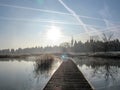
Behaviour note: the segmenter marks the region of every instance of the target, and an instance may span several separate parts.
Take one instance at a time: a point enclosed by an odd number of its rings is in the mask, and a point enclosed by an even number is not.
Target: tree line
[[[83,43],[80,41],[77,42],[76,40],[72,48],[72,51],[77,52],[101,52],[116,51],[120,51],[120,43],[119,39],[114,39],[116,40],[106,41],[107,42],[96,40],[98,41],[91,40],[87,41],[84,43]]]
[[[92,39],[88,40],[87,41],[83,43],[84,42],[73,40],[72,38],[71,42],[66,42],[62,43],[58,46],[52,46],[40,47],[24,48],[25,49],[19,48],[15,50],[16,49],[6,49],[0,50],[0,55],[4,55],[19,54],[33,54],[48,53],[57,53],[72,52],[82,53],[86,52],[84,53],[91,52],[103,52],[116,51],[120,51],[120,41],[119,39],[115,39],[111,40],[112,35],[111,34],[108,38],[105,34],[103,34],[104,38],[103,36],[103,40],[96,40]]]

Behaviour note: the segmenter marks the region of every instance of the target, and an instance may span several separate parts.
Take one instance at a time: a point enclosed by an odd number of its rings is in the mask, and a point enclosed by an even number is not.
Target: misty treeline
[[[111,41],[111,37],[113,36],[108,37],[107,38],[105,34],[103,34],[104,38],[103,36],[103,40],[95,40],[91,39],[83,43],[84,42],[73,40],[72,38],[71,42],[66,42],[62,43],[58,46],[52,46],[40,47],[24,48],[25,49],[19,48],[15,50],[16,49],[6,49],[0,50],[0,55],[18,54],[34,54],[49,53],[62,53],[67,52],[65,53],[73,52],[82,53],[86,52],[84,53],[93,52],[103,52],[116,51],[120,51],[120,40],[118,39],[112,39]]]
[[[90,40],[84,43],[83,43],[80,41],[76,42],[76,40],[72,48],[72,51],[77,52],[102,52],[115,51],[120,51],[120,41],[117,39],[114,40],[112,40],[108,42],[101,41],[97,40],[99,41]]]
[[[70,48],[72,49],[71,50],[75,52],[107,52],[116,51],[120,51],[120,43],[119,39],[113,39],[113,33],[109,33],[107,34],[103,33],[101,37],[101,40],[98,39],[98,36],[94,36],[90,37],[90,40],[89,40],[84,43],[83,43],[80,41],[77,42],[76,40],[75,43],[73,39],[72,38],[71,43],[74,43],[72,45],[74,46]]]

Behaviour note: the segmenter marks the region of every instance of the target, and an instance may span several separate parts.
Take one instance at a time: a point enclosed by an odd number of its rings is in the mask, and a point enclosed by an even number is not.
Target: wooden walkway
[[[92,88],[86,79],[85,79],[83,75],[72,60],[66,60],[68,61],[63,61],[63,62],[58,69],[53,75],[45,87],[44,90],[93,90]]]

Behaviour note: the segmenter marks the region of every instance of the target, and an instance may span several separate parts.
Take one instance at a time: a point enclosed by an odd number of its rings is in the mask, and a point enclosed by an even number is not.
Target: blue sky
[[[0,0],[0,49],[9,48],[17,48],[21,47],[21,48],[38,46],[57,45],[58,45],[63,42],[70,41],[70,40],[72,36],[77,40],[85,41],[85,40],[89,39],[90,36],[100,36],[102,32],[114,32],[115,34],[115,38],[119,38],[119,32],[120,17],[119,8],[120,0]],[[46,36],[48,31],[51,30],[52,25],[58,28],[59,28],[61,36],[60,36],[58,40],[51,40]],[[55,34],[51,34],[56,38],[57,37]]]

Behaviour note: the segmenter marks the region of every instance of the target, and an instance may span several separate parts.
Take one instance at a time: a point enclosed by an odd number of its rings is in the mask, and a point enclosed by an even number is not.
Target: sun
[[[59,27],[52,25],[54,26],[50,26],[52,27],[47,31],[47,39],[54,41],[55,41],[59,40],[62,35],[61,30]]]

